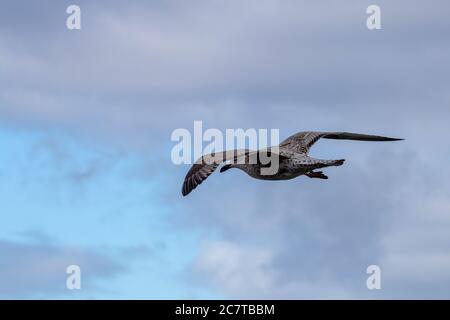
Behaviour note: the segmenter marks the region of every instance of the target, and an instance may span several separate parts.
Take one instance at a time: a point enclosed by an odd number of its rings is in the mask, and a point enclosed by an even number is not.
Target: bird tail
[[[316,160],[316,164],[320,166],[318,167],[325,167],[336,166],[340,166],[344,164],[345,160],[346,159],[340,159],[338,160]]]

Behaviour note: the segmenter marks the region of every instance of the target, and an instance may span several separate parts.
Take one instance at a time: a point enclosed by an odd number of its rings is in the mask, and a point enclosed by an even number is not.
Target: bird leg
[[[317,172],[311,171],[311,172],[304,174],[310,178],[327,179],[328,179],[328,175],[327,177],[322,171],[315,171]]]

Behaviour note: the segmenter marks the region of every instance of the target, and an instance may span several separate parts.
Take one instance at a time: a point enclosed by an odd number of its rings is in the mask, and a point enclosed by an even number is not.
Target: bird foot
[[[306,174],[304,174],[310,178],[327,179],[328,179],[328,175],[327,177],[322,171],[319,171],[315,172],[310,172]]]

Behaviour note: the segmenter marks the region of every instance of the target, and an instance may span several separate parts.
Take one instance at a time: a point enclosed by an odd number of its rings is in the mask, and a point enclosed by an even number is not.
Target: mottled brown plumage
[[[184,181],[182,191],[183,196],[187,195],[207,178],[221,163],[228,162],[232,162],[222,167],[221,173],[231,168],[237,168],[242,170],[252,177],[257,179],[266,180],[285,180],[292,179],[301,175],[305,175],[311,178],[329,179],[322,171],[313,171],[317,169],[332,166],[339,166],[344,163],[345,159],[333,160],[327,160],[315,159],[308,156],[309,149],[321,138],[330,139],[355,140],[364,141],[396,141],[404,139],[391,138],[381,136],[341,132],[316,132],[308,131],[295,134],[283,141],[278,147],[256,151],[251,151],[246,149],[236,150],[232,150],[203,156],[194,164],[187,174]],[[278,170],[272,174],[262,174],[262,169],[271,166],[262,160],[263,154],[265,157],[276,156],[279,162]]]

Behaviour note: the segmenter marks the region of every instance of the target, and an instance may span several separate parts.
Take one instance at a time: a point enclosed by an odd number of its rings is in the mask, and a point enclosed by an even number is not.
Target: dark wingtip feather
[[[396,138],[384,137],[384,140],[381,141],[402,141],[406,139],[401,138]]]
[[[189,191],[187,189],[186,181],[184,181],[182,189],[182,196],[184,197],[189,194]]]
[[[370,141],[398,141],[403,140],[405,139],[398,138],[394,138],[383,136],[364,134],[355,133],[347,132],[338,132],[336,133],[325,134],[322,138],[329,139],[349,140]]]

